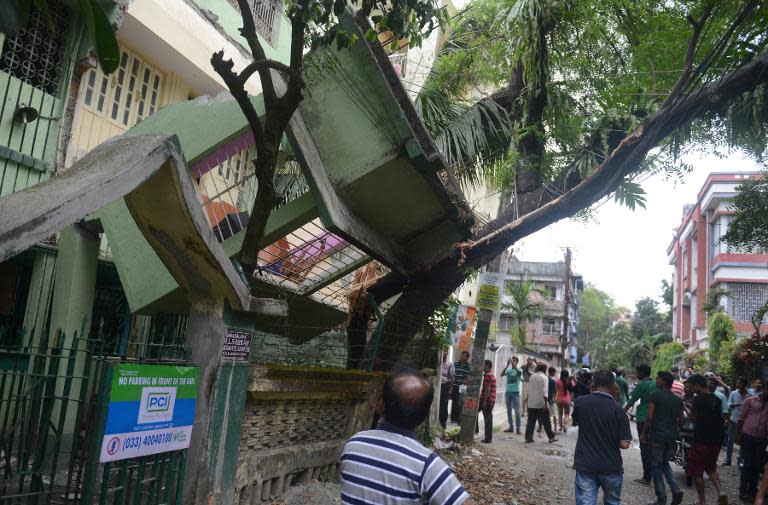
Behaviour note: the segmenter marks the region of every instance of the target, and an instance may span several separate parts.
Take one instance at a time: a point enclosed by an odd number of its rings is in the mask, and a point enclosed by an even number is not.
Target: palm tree
[[[502,303],[502,310],[510,313],[515,321],[516,325],[512,328],[511,337],[511,342],[519,352],[524,348],[527,342],[527,337],[526,324],[535,320],[541,317],[543,307],[541,303],[532,298],[533,293],[539,292],[534,288],[531,279],[526,281],[514,284],[507,287],[507,292],[511,297],[511,303]]]

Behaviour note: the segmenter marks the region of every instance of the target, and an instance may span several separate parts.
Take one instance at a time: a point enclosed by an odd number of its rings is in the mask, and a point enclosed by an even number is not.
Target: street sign
[[[242,331],[228,330],[227,331],[222,349],[222,359],[227,361],[248,362],[251,345],[251,333]]]
[[[500,311],[504,291],[504,275],[494,272],[485,272],[480,274],[479,287],[478,286],[476,305],[477,309],[484,309],[494,311]]]
[[[100,463],[184,449],[189,447],[195,415],[196,400],[199,383],[199,368],[190,366],[155,365],[119,363],[115,368],[110,391],[107,418],[100,455]]]

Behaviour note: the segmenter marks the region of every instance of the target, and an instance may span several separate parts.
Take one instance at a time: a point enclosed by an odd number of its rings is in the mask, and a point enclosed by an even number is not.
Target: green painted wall
[[[251,374],[251,364],[247,361],[242,363],[224,362],[219,364],[213,406],[211,413],[210,443],[209,452],[214,504],[229,504],[234,502],[235,481],[239,449],[246,403],[246,396]],[[226,304],[223,317],[228,329],[254,333],[254,329],[245,316],[232,312]]]
[[[132,312],[142,312],[159,300],[169,297],[180,288],[175,280],[139,230],[126,206],[122,198],[103,208],[92,216],[100,219],[108,239],[120,280]],[[154,308],[177,313],[186,305],[182,302],[181,307],[167,306]]]
[[[242,18],[238,11],[226,0],[192,0],[196,5],[202,9],[208,10],[215,14],[218,18],[217,22],[224,30],[226,34],[238,42],[245,48],[247,48],[247,43],[244,38],[240,35],[239,30],[242,25]],[[275,39],[272,45],[260,37],[268,58],[288,63],[290,56],[290,38],[291,30],[290,23],[284,14],[277,17],[279,22]]]
[[[201,97],[190,101],[171,104],[163,108],[128,131],[128,135],[139,134],[175,134],[187,161],[191,162],[212,151],[220,144],[245,132],[247,128],[247,122],[235,100],[229,95],[220,95],[216,97]],[[251,99],[256,111],[260,115],[264,114],[263,101],[260,96]]]
[[[59,130],[58,120],[38,119],[25,125],[13,121],[18,105],[33,106],[42,116],[57,117],[61,110],[62,100],[46,93],[4,72],[0,72],[0,90],[5,102],[0,109],[0,196],[24,189],[48,178],[54,168]]]

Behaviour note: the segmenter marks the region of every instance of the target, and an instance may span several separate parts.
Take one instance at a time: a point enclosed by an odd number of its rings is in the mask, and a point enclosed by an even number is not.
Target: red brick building
[[[754,330],[751,323],[752,314],[768,299],[768,254],[756,254],[738,250],[720,241],[720,237],[726,233],[733,213],[730,209],[730,202],[737,193],[736,189],[744,180],[760,176],[759,172],[711,173],[699,192],[697,202],[684,207],[682,223],[675,231],[673,239],[667,250],[669,261],[673,268],[673,338],[691,349],[708,348],[706,318],[704,308],[709,290],[720,287],[728,291],[728,295],[721,301],[727,314],[734,320],[737,333],[741,335],[751,334]]]

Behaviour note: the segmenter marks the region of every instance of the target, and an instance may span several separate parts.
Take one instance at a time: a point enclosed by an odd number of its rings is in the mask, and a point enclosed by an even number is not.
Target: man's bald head
[[[399,428],[407,430],[413,430],[427,418],[434,395],[434,389],[422,372],[415,369],[406,368],[397,371],[390,376],[384,384],[383,393],[383,417],[389,423]]]

